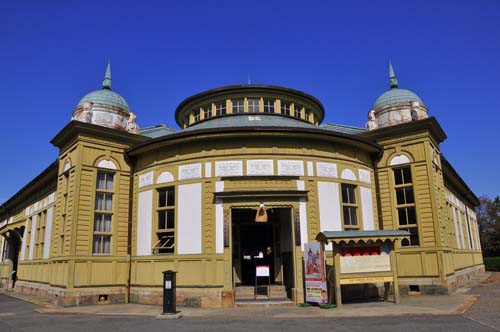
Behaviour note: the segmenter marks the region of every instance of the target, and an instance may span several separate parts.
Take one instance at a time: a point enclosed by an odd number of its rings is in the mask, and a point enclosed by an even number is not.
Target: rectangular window
[[[207,105],[203,107],[204,117],[204,119],[207,119],[211,117],[212,115],[212,105],[210,104],[211,105]]]
[[[295,104],[294,107],[294,116],[295,118],[299,118],[299,119],[301,118],[302,106],[297,104]]]
[[[201,114],[200,110],[195,110],[194,112],[193,110],[194,120],[195,122],[199,122],[200,120]]]
[[[274,100],[268,99],[264,99],[264,113],[274,113]]]
[[[216,116],[221,116],[226,114],[226,102],[224,101],[220,102],[219,101],[216,105]]]
[[[290,110],[291,106],[290,102],[287,102],[282,100],[281,103],[281,114],[289,116],[291,116],[291,112]]]
[[[156,228],[157,241],[153,249],[153,254],[174,253],[175,245],[175,186],[170,187],[162,188],[158,189],[157,222],[157,230]]]
[[[244,100],[242,99],[233,99],[232,102],[232,113],[235,114],[240,113],[244,113]]]
[[[357,220],[357,209],[355,193],[356,189],[356,186],[347,184],[341,184],[342,198],[343,219],[344,223],[344,229],[355,229],[359,228]]]
[[[404,239],[401,243],[402,246],[419,246],[418,227],[417,222],[415,200],[410,167],[404,167],[404,168],[393,169],[394,175],[396,203],[396,207],[398,219],[398,225],[400,230],[404,230],[410,232],[410,240]]]
[[[94,217],[93,248],[93,254],[111,254],[112,222],[113,214],[114,174],[103,172],[98,172],[97,176],[96,191],[96,197]]]
[[[258,113],[259,111],[259,101],[261,100],[253,98],[249,98],[248,101],[248,112],[251,113]]]
[[[306,121],[310,121],[309,117],[310,118],[312,114],[313,113],[309,110],[304,111],[306,112]]]

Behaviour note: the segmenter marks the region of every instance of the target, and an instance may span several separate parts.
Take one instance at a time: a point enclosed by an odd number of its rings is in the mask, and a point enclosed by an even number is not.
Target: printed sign
[[[270,275],[270,270],[269,266],[256,266],[256,276],[259,277],[269,277]]]
[[[358,246],[340,249],[340,272],[344,274],[345,273],[380,272],[387,271],[391,271],[390,258],[389,254],[390,250],[389,245],[386,243],[384,247],[378,246]]]
[[[304,243],[304,257],[305,275],[306,297],[306,302],[326,303],[328,299],[326,276],[326,272],[324,248],[322,243]]]

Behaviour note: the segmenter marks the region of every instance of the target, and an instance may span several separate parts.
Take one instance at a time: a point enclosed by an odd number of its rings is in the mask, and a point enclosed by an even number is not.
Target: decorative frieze
[[[197,164],[192,164],[179,166],[178,171],[178,179],[180,180],[197,179],[201,178],[202,174],[202,170],[201,163],[195,163]]]
[[[259,176],[274,175],[274,164],[273,160],[249,160],[246,162],[247,166],[247,175],[250,176]]]
[[[317,162],[316,164],[317,172],[317,176],[320,177],[337,178],[338,176],[337,169],[337,165],[334,163]]]
[[[139,188],[140,188],[154,184],[153,183],[153,173],[152,171],[141,175],[139,175]]]
[[[303,161],[299,160],[278,160],[278,175],[283,176],[304,176],[304,165]]]
[[[242,161],[219,161],[215,162],[215,175],[216,177],[237,176],[243,176],[243,172]]]

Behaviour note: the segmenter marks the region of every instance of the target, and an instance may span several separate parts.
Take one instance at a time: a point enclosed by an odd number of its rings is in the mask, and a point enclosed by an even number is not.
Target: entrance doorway
[[[5,280],[0,280],[0,285],[4,285],[7,289],[14,288],[17,277],[17,271],[19,254],[21,247],[22,243],[22,239],[24,231],[24,226],[6,232],[4,236],[6,240],[5,243],[4,254],[3,261],[7,263],[2,267],[7,269],[7,271],[2,271],[1,275],[5,276]],[[12,284],[6,284],[6,282],[10,282]]]
[[[266,208],[268,222],[255,222],[256,210],[247,208],[232,208],[231,212],[232,222],[232,247],[233,269],[233,281],[235,286],[255,286],[256,266],[269,266],[270,277],[269,281],[271,285],[283,285],[289,297],[294,286],[292,223],[292,213],[291,208]],[[267,284],[267,278],[259,278],[258,284]]]

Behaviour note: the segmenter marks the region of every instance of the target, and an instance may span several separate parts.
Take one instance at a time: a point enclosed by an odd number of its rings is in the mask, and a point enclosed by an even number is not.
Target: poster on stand
[[[322,243],[304,243],[304,257],[306,298],[306,302],[327,303],[328,299],[326,276],[326,270],[324,248]]]

